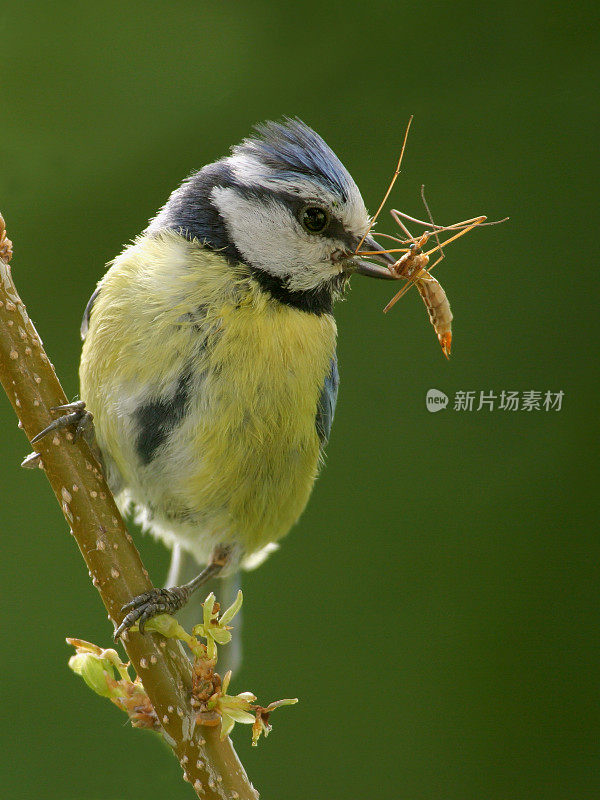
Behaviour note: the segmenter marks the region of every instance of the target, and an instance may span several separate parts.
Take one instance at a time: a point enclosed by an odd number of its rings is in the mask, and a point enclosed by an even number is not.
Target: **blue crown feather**
[[[271,179],[289,180],[290,172],[319,181],[341,196],[344,203],[349,193],[356,189],[354,181],[340,160],[320,136],[300,119],[285,117],[282,122],[269,121],[254,126],[257,136],[244,139],[242,143],[233,147],[231,152],[235,155],[250,155],[266,166]]]

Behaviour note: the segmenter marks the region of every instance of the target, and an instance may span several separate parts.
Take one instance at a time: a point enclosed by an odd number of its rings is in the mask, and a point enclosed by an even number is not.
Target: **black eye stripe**
[[[300,199],[297,195],[284,191],[275,191],[256,186],[244,186],[231,184],[231,188],[235,189],[237,193],[249,199],[255,199],[267,203],[277,201],[288,207],[297,220],[303,208],[319,205],[319,200],[315,198],[314,200]],[[356,236],[349,233],[340,219],[329,212],[330,217],[328,226],[321,233],[321,235],[347,242],[348,249],[353,250],[358,240]]]
[[[350,234],[344,226],[341,220],[336,217],[331,217],[327,230],[327,235],[332,238],[341,240],[345,242],[353,241],[356,237]]]

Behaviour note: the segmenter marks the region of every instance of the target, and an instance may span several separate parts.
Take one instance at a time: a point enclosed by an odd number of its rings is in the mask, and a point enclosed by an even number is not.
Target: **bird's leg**
[[[144,633],[145,622],[158,614],[173,614],[183,607],[187,603],[193,592],[213,577],[218,576],[228,564],[232,553],[232,548],[224,546],[219,546],[214,549],[209,564],[193,579],[184,585],[167,588],[154,588],[136,597],[122,607],[122,611],[128,612],[113,636],[116,641],[126,629],[137,623],[140,633]]]
[[[93,419],[92,414],[85,410],[85,402],[81,401],[75,402],[51,408],[51,411],[61,411],[66,412],[56,419],[34,437],[31,441],[32,445],[53,431],[72,426],[76,426],[74,436],[75,441],[91,426]]]
[[[81,401],[71,403],[51,408],[50,410],[65,412],[41,431],[30,442],[34,444],[53,431],[75,426],[73,438],[75,442],[81,435],[88,444],[97,460],[102,464],[100,452],[96,440],[92,414],[85,409],[85,402]],[[28,469],[36,465],[40,455],[34,452],[28,455],[20,465]]]

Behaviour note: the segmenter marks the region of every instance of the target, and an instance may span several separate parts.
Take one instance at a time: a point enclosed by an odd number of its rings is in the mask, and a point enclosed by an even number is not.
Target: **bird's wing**
[[[317,406],[316,421],[316,427],[322,449],[324,448],[329,438],[333,421],[337,399],[339,380],[339,376],[337,362],[337,357],[335,353],[331,360],[330,372],[326,378],[323,387]]]
[[[80,331],[81,339],[84,340],[87,334],[89,326],[90,316],[94,303],[98,296],[100,291],[100,284],[94,291],[89,300],[85,308],[81,324]]]

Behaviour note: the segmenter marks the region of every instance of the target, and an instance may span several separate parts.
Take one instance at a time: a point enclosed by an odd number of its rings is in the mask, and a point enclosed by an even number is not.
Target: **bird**
[[[321,467],[334,416],[339,384],[333,304],[342,296],[352,273],[391,280],[394,258],[370,235],[371,219],[357,185],[335,153],[315,131],[297,117],[257,124],[249,137],[231,148],[229,154],[191,174],[176,188],[150,224],[111,263],[88,302],[81,327],[80,401],[60,408],[65,412],[35,439],[60,426],[73,425],[92,444],[120,509],[134,509],[137,521],[174,550],[170,579],[174,582],[183,557],[195,565],[197,574],[185,583],[152,589],[126,603],[115,639],[137,622],[140,632],[152,616],[179,611],[197,589],[211,579],[259,565],[290,530],[304,510]],[[359,246],[370,253],[368,260],[356,254]]]

